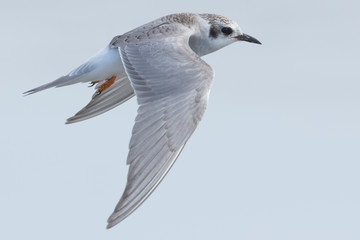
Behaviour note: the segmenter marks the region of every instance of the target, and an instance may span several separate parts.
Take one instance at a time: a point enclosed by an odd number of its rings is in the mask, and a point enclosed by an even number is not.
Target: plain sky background
[[[158,1],[92,1],[88,0],[40,1],[4,1],[0,3],[1,84],[0,169],[0,239],[53,239],[173,239],[242,239],[247,240],[360,239],[360,93],[359,69],[360,57],[360,4],[358,0],[330,1],[311,0],[235,1]],[[81,123],[64,125],[65,120],[86,105],[94,91],[85,84],[79,84],[64,88],[52,89],[26,97],[20,93],[64,75],[101,49],[115,36],[162,16],[177,12],[217,13],[237,21],[244,32],[259,39],[264,45],[244,43],[234,44],[203,58],[215,69],[216,74],[208,108],[202,121],[168,175],[147,201],[127,219],[111,230],[105,230],[106,221],[121,196],[125,184],[127,172],[126,160],[129,139],[137,108],[135,99],[103,115]]]

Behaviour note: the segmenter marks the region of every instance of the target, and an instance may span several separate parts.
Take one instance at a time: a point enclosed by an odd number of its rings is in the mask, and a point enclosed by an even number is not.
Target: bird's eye
[[[224,27],[220,30],[226,35],[230,35],[233,31],[232,28],[228,27]]]

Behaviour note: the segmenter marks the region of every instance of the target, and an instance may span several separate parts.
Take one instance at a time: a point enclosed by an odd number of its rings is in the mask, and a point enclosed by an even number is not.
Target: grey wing
[[[134,91],[126,75],[118,78],[114,84],[109,88],[99,94],[96,92],[89,103],[72,117],[67,119],[66,123],[68,124],[77,122],[82,121],[101,114],[112,109],[121,104],[129,99],[134,96]],[[97,86],[97,87],[101,86],[101,81]]]
[[[188,47],[188,41],[190,34],[186,34],[188,29],[179,29],[182,35],[173,33],[173,37],[148,41],[146,40],[134,41],[127,39],[118,43],[125,68],[135,92],[139,106],[131,138],[127,163],[130,165],[126,187],[122,196],[113,213],[109,218],[107,228],[111,228],[132,213],[152,192],[159,184],[171,167],[197,126],[205,111],[213,77],[213,70]]]

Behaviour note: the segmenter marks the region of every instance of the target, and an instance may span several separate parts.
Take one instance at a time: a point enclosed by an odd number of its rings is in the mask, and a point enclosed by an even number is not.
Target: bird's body
[[[139,108],[132,134],[127,162],[130,166],[127,185],[119,202],[109,220],[108,228],[112,227],[130,215],[152,192],[161,181],[173,164],[204,114],[206,108],[213,79],[213,70],[200,57],[240,40],[250,42],[261,43],[254,38],[242,33],[238,25],[230,19],[215,14],[198,14],[185,13],[169,15],[139,27],[122,35],[116,36],[104,49],[67,75],[47,84],[31,90],[24,94],[31,94],[52,87],[59,87],[81,82],[89,82],[96,85],[96,91],[89,104],[72,117],[68,119],[67,123],[77,122],[98,115],[115,107],[132,97],[136,95]]]

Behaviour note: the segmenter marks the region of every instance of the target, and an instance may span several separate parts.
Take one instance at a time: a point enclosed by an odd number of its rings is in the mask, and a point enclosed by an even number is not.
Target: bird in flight
[[[132,133],[127,160],[129,167],[126,187],[120,200],[108,220],[107,228],[111,228],[123,220],[142,204],[158,185],[172,166],[200,121],[206,109],[214,75],[213,70],[201,57],[235,42],[243,41],[260,44],[258,40],[242,32],[237,23],[223,16],[212,14],[181,13],[168,15],[141,26],[122,35],[115,36],[107,46],[86,62],[60,78],[24,93],[28,95],[53,87],[60,87],[82,82],[89,82],[91,86],[95,85],[95,92],[90,102],[76,114],[68,119],[66,123],[73,123],[94,117],[111,109],[123,103],[135,95],[139,106]]]

